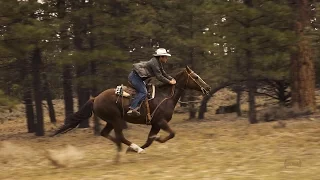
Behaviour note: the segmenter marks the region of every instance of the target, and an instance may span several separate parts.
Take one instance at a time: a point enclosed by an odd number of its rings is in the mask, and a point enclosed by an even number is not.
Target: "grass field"
[[[260,123],[251,126],[246,118],[238,118],[235,114],[221,115],[214,115],[213,104],[206,115],[207,119],[203,121],[195,120],[187,120],[187,114],[175,114],[173,120],[169,123],[176,132],[176,137],[166,143],[162,144],[156,142],[147,149],[145,154],[125,153],[127,147],[123,146],[120,163],[115,165],[116,146],[103,137],[93,135],[92,129],[77,129],[66,134],[53,138],[47,137],[56,127],[48,122],[48,117],[45,118],[46,137],[36,137],[32,134],[26,133],[25,121],[22,113],[11,117],[9,121],[3,121],[0,125],[0,180],[48,180],[63,179],[70,180],[75,179],[92,180],[127,179],[134,180],[143,179],[147,180],[158,179],[182,179],[235,180],[320,180],[320,113],[308,116],[278,122]],[[123,132],[127,138],[137,144],[142,145],[146,139],[150,126],[129,124],[129,128]],[[63,106],[56,106],[58,121],[59,126],[63,120]],[[160,132],[162,136],[166,132]]]
[[[0,125],[1,140],[0,157],[0,179],[10,179],[14,180],[23,179],[43,179],[47,180],[54,179],[218,179],[295,179],[299,180],[320,179],[320,151],[319,147],[320,137],[320,120],[299,119],[285,121],[286,125],[284,128],[277,128],[278,122],[249,125],[246,119],[240,119],[232,115],[222,115],[216,116],[216,121],[205,120],[201,122],[184,120],[185,115],[176,115],[170,124],[177,133],[176,137],[164,144],[155,143],[146,150],[147,154],[139,154],[133,153],[125,154],[125,147],[119,164],[114,164],[114,159],[116,152],[115,146],[109,141],[102,137],[93,137],[91,129],[78,129],[67,134],[55,138],[43,137],[36,137],[32,134],[23,133],[25,124],[21,121],[10,121]],[[125,134],[127,138],[140,145],[144,142],[150,127],[138,125],[130,125]],[[59,160],[63,167],[52,164],[48,157],[49,151],[51,156]]]

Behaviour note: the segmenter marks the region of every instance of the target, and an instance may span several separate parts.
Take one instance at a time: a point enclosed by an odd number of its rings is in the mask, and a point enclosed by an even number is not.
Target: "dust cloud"
[[[53,165],[60,168],[63,167],[69,167],[78,163],[84,156],[84,152],[75,147],[71,145],[67,145],[61,148],[57,149],[41,149],[41,147],[31,147],[23,145],[16,144],[8,141],[4,141],[0,143],[0,164],[9,165],[12,167],[20,167],[34,165]]]
[[[84,158],[84,152],[81,151],[75,147],[70,145],[68,145],[58,150],[47,150],[46,152],[46,156],[48,159],[54,166],[59,167],[68,167],[73,164],[76,164],[76,162]]]

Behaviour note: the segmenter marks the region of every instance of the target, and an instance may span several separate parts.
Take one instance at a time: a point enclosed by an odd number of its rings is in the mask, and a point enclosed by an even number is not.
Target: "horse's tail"
[[[94,98],[91,98],[81,107],[79,111],[69,116],[65,119],[65,124],[58,129],[55,133],[51,135],[52,137],[59,134],[63,134],[77,127],[82,121],[91,117],[92,115],[93,108]]]

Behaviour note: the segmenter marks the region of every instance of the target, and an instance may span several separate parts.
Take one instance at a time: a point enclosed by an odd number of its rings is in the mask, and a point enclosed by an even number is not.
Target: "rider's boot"
[[[139,108],[138,106],[137,108],[131,109],[127,112],[127,115],[130,116],[136,117],[140,116],[140,112],[139,111],[138,112]]]

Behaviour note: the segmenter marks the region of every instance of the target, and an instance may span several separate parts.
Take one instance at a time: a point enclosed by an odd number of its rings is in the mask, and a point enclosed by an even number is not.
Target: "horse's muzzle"
[[[209,87],[204,88],[202,87],[201,89],[203,93],[203,94],[208,95],[210,94],[211,88],[212,87],[207,86]]]

